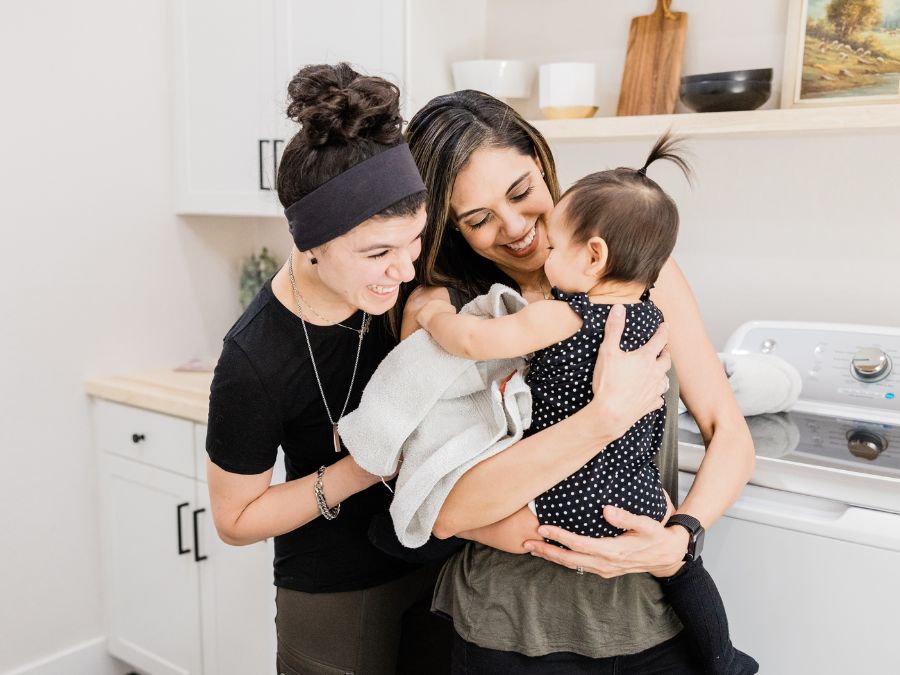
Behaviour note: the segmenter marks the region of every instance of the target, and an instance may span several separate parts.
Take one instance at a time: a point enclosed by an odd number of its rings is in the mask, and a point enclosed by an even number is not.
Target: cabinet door
[[[299,2],[295,0],[278,0],[276,7],[276,87],[282,101],[286,99],[287,84],[299,68],[307,64],[347,61],[365,74],[382,76],[399,85],[402,93],[405,76],[405,0],[346,0],[342,2]],[[296,126],[282,115],[278,132],[282,138],[289,139],[296,131]]]
[[[274,8],[276,0],[177,0],[176,5],[176,212],[239,215],[282,215],[274,187],[274,126],[279,112],[275,106]]]
[[[195,508],[196,480],[106,453],[100,453],[102,491],[104,586],[108,626],[108,648],[113,655],[152,675],[201,675],[202,661],[199,607],[199,569],[193,553],[192,513]]]
[[[206,483],[197,483],[197,504],[207,512],[199,514],[198,523],[201,553],[208,557],[200,563],[201,569],[200,585],[204,665],[206,675],[246,675],[250,673],[267,673],[275,671],[276,645],[275,618],[275,588],[273,584],[273,568],[274,548],[272,540],[241,547],[230,546],[219,540],[212,521]]]

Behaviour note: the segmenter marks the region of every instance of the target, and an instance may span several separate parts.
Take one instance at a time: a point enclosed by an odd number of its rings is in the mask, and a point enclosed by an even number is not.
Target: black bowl
[[[771,81],[773,74],[773,68],[766,68],[764,69],[744,70],[720,72],[715,73],[691,75],[682,77],[680,83],[707,81],[711,81],[726,80],[739,82],[746,81]]]
[[[683,82],[680,88],[680,98],[686,107],[696,112],[716,112],[746,110],[753,110],[764,104],[769,98],[771,94],[771,81],[741,81],[715,80],[713,81]]]

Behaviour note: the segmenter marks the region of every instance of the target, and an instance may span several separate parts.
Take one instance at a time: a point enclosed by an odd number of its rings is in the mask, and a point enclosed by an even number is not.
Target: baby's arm
[[[452,304],[439,300],[432,300],[424,305],[417,316],[418,323],[447,351],[457,356],[474,360],[486,360],[521,356],[555,344],[573,335],[581,326],[582,320],[565,302],[552,300],[534,302],[514,314],[493,319],[483,319],[469,315],[457,315]]]
[[[495,523],[472,530],[461,532],[458,536],[465,539],[478,542],[496,549],[515,554],[523,554],[528,552],[523,545],[526,540],[542,540],[542,536],[537,533],[537,529],[540,524],[537,518],[528,507],[523,507],[517,512]]]

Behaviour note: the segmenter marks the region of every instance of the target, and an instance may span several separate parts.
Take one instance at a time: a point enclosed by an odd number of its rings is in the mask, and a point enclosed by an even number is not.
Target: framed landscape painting
[[[791,0],[783,78],[782,107],[805,106],[830,106],[844,104],[900,103],[900,0]]]

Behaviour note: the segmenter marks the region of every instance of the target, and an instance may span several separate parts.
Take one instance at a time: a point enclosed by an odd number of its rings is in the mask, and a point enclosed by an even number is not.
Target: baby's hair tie
[[[646,177],[646,173],[647,167],[645,166],[635,172],[642,176]]]

